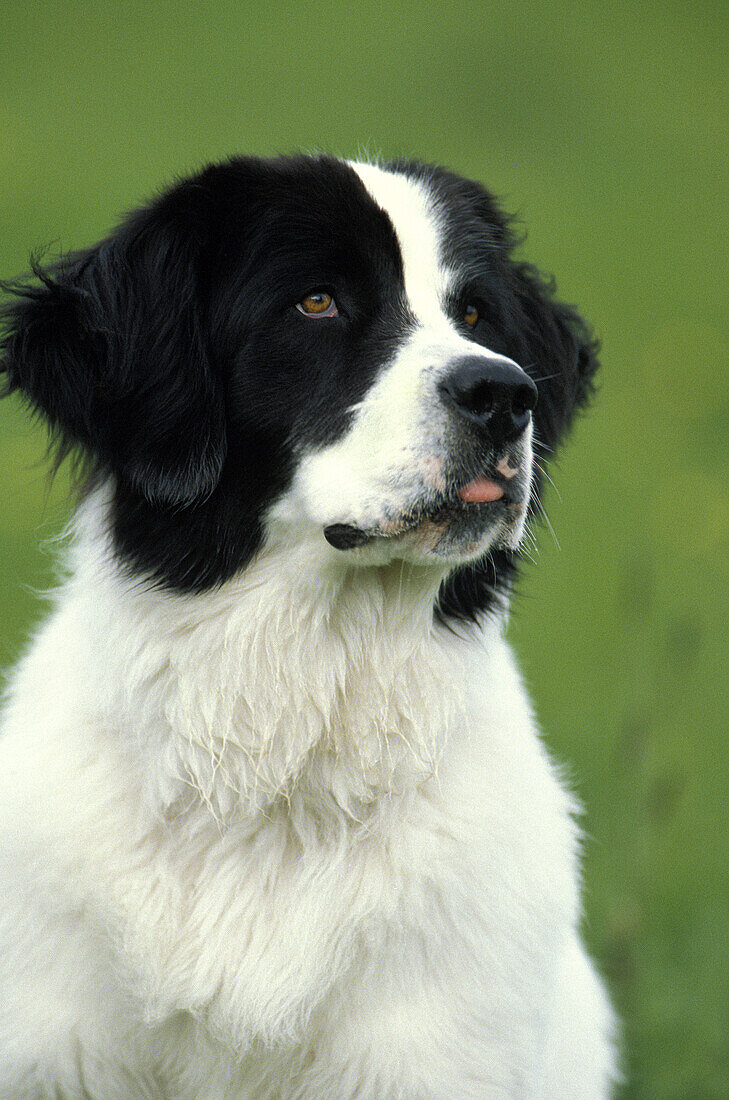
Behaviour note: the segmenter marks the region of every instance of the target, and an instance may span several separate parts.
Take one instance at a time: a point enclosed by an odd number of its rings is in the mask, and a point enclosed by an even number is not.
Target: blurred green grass
[[[234,151],[269,153],[296,149],[413,156],[440,161],[488,183],[530,229],[526,255],[557,275],[561,295],[578,303],[602,337],[604,364],[600,397],[550,471],[560,493],[549,495],[548,509],[560,546],[542,529],[537,564],[529,566],[515,602],[512,631],[549,745],[567,763],[586,810],[586,933],[624,1017],[629,1097],[722,1100],[729,1095],[729,939],[726,640],[729,617],[729,466],[728,309],[729,5],[721,3],[537,0],[530,4],[462,1],[260,6],[246,3],[3,4],[0,46],[0,275],[25,271],[31,249],[80,247],[103,235],[121,214],[177,175]],[[36,594],[54,580],[52,539],[66,520],[65,477],[47,489],[42,433],[13,401],[0,404],[0,665],[10,665],[44,609]]]

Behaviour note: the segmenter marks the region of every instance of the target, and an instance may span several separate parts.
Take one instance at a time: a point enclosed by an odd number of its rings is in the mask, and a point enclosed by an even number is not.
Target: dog
[[[60,449],[85,459],[72,537],[53,611],[9,680],[0,741],[0,1097],[77,1100],[458,1100],[492,1098],[600,1100],[618,1079],[614,1014],[580,939],[577,804],[546,754],[504,633],[508,601],[529,519],[539,510],[543,467],[592,391],[597,348],[588,326],[532,265],[515,258],[516,234],[489,191],[442,168],[412,162],[366,163],[302,156],[230,159],[180,181],[131,216],[105,241],[9,286],[1,357],[7,386],[45,418]]]

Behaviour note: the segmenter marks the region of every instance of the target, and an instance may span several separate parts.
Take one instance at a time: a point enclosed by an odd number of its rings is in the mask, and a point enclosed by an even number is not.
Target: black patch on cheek
[[[250,425],[264,423],[274,428],[299,451],[316,449],[336,443],[350,430],[357,406],[393,362],[415,323],[407,309],[402,285],[394,270],[387,286],[367,287],[361,296],[371,313],[359,308],[355,317],[347,314],[343,305],[337,318],[311,321],[292,308],[262,331],[252,333],[236,354],[229,385],[229,409],[240,433],[250,431]]]
[[[383,373],[387,371],[416,325],[407,305],[401,271],[393,266],[387,278],[380,272],[376,293],[370,296],[367,311],[359,311],[357,316],[337,318],[327,347],[318,346],[313,339],[318,334],[310,331],[316,323],[307,326],[306,336],[311,336],[304,360],[306,365],[300,381],[300,397],[295,410],[295,439],[306,446],[321,447],[333,444],[345,435],[351,426],[357,405],[362,402]]]

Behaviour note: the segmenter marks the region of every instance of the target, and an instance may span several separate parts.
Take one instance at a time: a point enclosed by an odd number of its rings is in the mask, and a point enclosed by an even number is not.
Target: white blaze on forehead
[[[424,324],[431,326],[445,320],[450,325],[444,313],[443,305],[452,274],[442,265],[439,217],[432,198],[422,183],[401,173],[387,171],[375,165],[357,162],[350,162],[374,200],[388,216],[395,230],[402,256],[406,294],[413,314]]]

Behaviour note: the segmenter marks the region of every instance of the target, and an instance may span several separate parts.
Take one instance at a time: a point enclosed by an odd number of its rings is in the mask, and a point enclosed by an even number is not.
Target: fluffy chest
[[[121,588],[118,577],[78,570],[74,585],[16,684],[25,728],[35,728],[31,684],[50,676],[65,688],[54,714],[59,736],[42,744],[47,774],[86,791],[72,812],[58,787],[59,860],[72,866],[79,855],[79,837],[95,836],[83,853],[84,874],[72,880],[110,930],[117,969],[148,1019],[161,1025],[186,1011],[238,1050],[258,1039],[293,1043],[344,988],[352,997],[421,968],[424,983],[470,985],[475,971],[485,976],[470,1001],[482,1016],[517,997],[526,969],[544,983],[555,945],[576,914],[575,836],[570,799],[558,784],[538,738],[524,692],[497,622],[461,638],[432,627],[433,578],[394,571],[308,580],[297,561],[264,558],[233,587],[187,600]]]
[[[469,997],[480,1013],[503,1012],[518,1001],[526,971],[547,978],[556,945],[576,916],[574,834],[569,799],[557,783],[537,739],[524,697],[505,656],[489,700],[476,704],[465,691],[459,723],[449,729],[435,775],[359,804],[359,821],[334,800],[326,805],[307,780],[261,815],[217,829],[203,810],[153,837],[145,861],[156,873],[123,884],[124,940],[144,1000],[160,1023],[182,1008],[206,1019],[212,1031],[238,1047],[247,1047],[254,1038],[280,1044],[298,1042],[321,1011],[325,1016],[344,988],[348,997],[377,998],[418,972],[423,984],[453,982],[471,990]],[[480,972],[484,988],[473,986]]]

